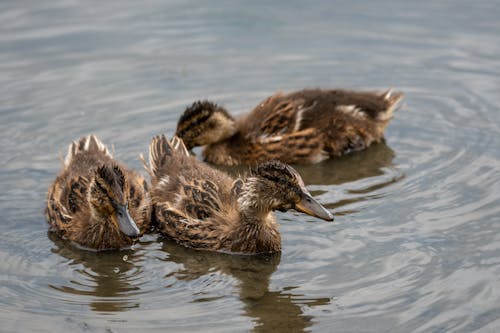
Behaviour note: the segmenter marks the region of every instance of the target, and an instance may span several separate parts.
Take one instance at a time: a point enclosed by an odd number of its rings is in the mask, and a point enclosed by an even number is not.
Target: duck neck
[[[248,224],[262,224],[272,218],[272,205],[275,199],[270,196],[268,191],[264,191],[262,182],[258,178],[252,177],[247,179],[242,188],[242,191],[238,199],[238,203],[241,217],[244,222]]]
[[[268,196],[263,191],[266,187],[255,178],[249,178],[243,185],[238,200],[240,219],[240,224],[232,238],[234,240],[229,251],[248,253],[267,253],[280,251],[281,247],[281,238],[278,230],[278,226],[272,213],[271,206],[272,202]]]
[[[231,150],[229,145],[225,142],[216,143],[207,145],[203,148],[202,154],[205,161],[216,164],[225,165],[234,165],[238,164],[238,160],[234,158]]]

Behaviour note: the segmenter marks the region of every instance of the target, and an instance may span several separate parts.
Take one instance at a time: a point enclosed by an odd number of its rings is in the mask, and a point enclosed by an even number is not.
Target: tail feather
[[[184,143],[182,139],[176,136],[174,136],[171,141],[171,144],[175,150],[187,156],[190,156],[189,150],[187,148]]]
[[[387,109],[383,112],[378,113],[378,120],[386,121],[392,118],[394,113],[395,112],[400,109],[403,103],[402,103],[404,96],[404,92],[396,91],[391,88],[382,94],[383,99],[387,102]]]
[[[183,155],[189,156],[189,152],[181,139],[175,136],[169,141],[165,135],[158,135],[153,138],[150,144],[149,149],[149,166],[146,162],[143,156],[141,156],[144,166],[147,172],[152,176],[158,176],[159,171],[166,162],[168,157],[174,156],[174,153],[179,153]]]
[[[66,167],[70,165],[75,156],[83,152],[100,152],[111,157],[112,156],[105,145],[94,135],[92,134],[81,138],[77,141],[73,141],[68,147],[68,151],[66,156],[64,160],[64,164]]]

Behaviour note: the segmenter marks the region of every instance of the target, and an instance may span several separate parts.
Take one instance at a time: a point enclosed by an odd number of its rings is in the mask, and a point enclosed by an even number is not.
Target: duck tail
[[[153,137],[149,147],[149,165],[145,160],[143,156],[141,156],[141,159],[147,172],[152,176],[156,176],[160,173],[158,172],[167,161],[168,157],[172,156],[176,153],[183,155],[190,156],[190,154],[183,142],[179,137],[175,136],[169,141],[164,134]]]
[[[173,149],[183,155],[189,156],[191,155],[185,144],[182,139],[175,135],[174,135],[171,141],[171,145],[173,146]]]
[[[399,91],[395,91],[395,90],[391,88],[382,94],[382,97],[387,104],[385,111],[378,114],[378,119],[382,121],[386,121],[390,120],[393,116],[394,112],[398,111],[401,107],[403,103],[402,102],[404,97],[404,93]]]
[[[84,152],[99,152],[104,154],[112,158],[112,156],[106,146],[102,143],[100,139],[93,134],[80,138],[78,141],[74,141],[69,145],[67,154],[63,162],[65,167],[69,166],[75,157],[75,156]]]

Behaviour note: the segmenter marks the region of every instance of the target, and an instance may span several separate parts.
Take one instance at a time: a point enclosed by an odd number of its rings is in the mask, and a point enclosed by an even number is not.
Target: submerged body
[[[86,248],[98,250],[118,249],[132,245],[137,238],[149,229],[151,220],[150,203],[146,180],[139,174],[116,161],[97,137],[90,135],[70,144],[67,155],[63,164],[63,169],[49,188],[47,199],[46,217],[51,229],[61,236]]]
[[[278,93],[266,99],[249,113],[235,120],[221,107],[208,101],[196,102],[186,110],[179,121],[176,135],[184,140],[188,149],[198,146],[205,146],[202,153],[205,160],[212,163],[226,165],[255,164],[274,159],[289,163],[316,163],[331,157],[338,156],[363,149],[383,139],[384,131],[403,97],[403,93],[390,91],[382,93],[341,90],[308,89],[286,94]]]
[[[157,136],[151,141],[149,153],[149,165],[145,165],[152,178],[151,196],[154,209],[154,217],[159,231],[170,238],[187,247],[203,250],[250,254],[276,252],[281,250],[281,239],[277,223],[272,213],[273,210],[282,210],[295,209],[326,220],[333,220],[333,216],[311,197],[297,172],[287,165],[277,161],[260,165],[252,175],[245,179],[234,179],[222,171],[215,169],[191,156],[181,140],[176,137],[170,142],[163,136]]]

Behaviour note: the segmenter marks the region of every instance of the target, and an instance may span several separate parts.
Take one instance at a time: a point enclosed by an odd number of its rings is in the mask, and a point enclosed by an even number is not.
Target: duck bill
[[[308,193],[303,193],[301,201],[295,204],[295,210],[327,221],[333,221],[334,219],[332,214],[318,202]]]
[[[121,232],[122,232],[126,235],[132,237],[137,237],[140,235],[140,231],[132,217],[130,215],[128,209],[128,204],[126,205],[117,207],[117,214],[118,226]]]

